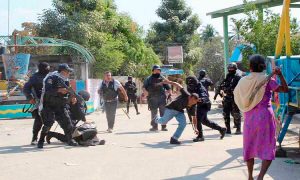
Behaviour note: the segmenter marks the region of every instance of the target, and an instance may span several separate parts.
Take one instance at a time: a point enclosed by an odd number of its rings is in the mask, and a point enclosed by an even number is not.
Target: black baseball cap
[[[64,63],[62,65],[61,63],[58,67],[58,72],[62,72],[60,71],[66,70],[70,72],[71,72],[75,71],[67,65],[69,64]]]

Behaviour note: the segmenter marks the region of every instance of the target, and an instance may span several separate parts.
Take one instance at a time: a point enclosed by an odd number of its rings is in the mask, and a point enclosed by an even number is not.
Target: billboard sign
[[[183,50],[182,46],[169,46],[168,49],[168,62],[172,64],[179,63],[183,63]]]

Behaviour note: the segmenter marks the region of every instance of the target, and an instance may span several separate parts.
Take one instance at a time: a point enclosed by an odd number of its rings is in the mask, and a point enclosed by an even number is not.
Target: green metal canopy
[[[226,16],[242,13],[245,11],[245,4],[240,4],[242,5],[238,5],[231,7],[219,10],[213,12],[207,13],[207,15],[213,17],[211,18],[216,18]],[[249,2],[255,5],[259,8],[269,8],[273,7],[280,6],[283,4],[283,0],[256,0],[258,1]],[[300,4],[291,4],[291,8],[300,8]],[[291,0],[291,3],[293,3],[300,2],[300,0]]]
[[[223,9],[208,13],[207,12],[207,16],[211,16],[212,18],[216,18],[223,17],[223,26],[224,46],[224,55],[225,61],[224,68],[225,74],[227,70],[226,66],[227,68],[228,61],[230,57],[229,56],[229,48],[228,30],[228,16],[232,15],[237,14],[243,13],[245,10],[246,4],[240,4],[242,5],[238,5]],[[265,8],[269,8],[283,5],[283,1],[285,0],[257,0],[255,1],[254,1],[249,2],[253,4],[260,9],[261,11]],[[290,8],[300,8],[300,4],[296,4],[294,3],[300,2],[300,0],[291,0]]]
[[[68,47],[73,49],[80,53],[84,59],[86,63],[91,63],[95,62],[95,58],[94,57],[87,49],[80,45],[76,43],[70,41],[45,37],[41,37],[21,36],[0,36],[0,42],[4,41],[6,46],[29,46],[34,47],[43,46],[47,46]]]

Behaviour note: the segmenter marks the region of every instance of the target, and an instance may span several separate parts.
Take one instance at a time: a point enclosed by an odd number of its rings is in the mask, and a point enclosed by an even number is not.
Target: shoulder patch
[[[53,82],[51,78],[50,77],[47,81],[48,84],[52,84]]]

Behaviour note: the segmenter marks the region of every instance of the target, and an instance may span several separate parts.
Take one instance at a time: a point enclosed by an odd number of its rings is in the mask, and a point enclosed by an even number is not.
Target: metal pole
[[[229,58],[229,45],[228,30],[228,16],[226,15],[224,16],[223,17],[223,27],[224,43],[224,66],[225,78],[226,76],[227,70],[227,66]]]
[[[10,29],[9,27],[10,25],[10,0],[8,0],[8,36],[10,36],[10,31],[9,33]]]

